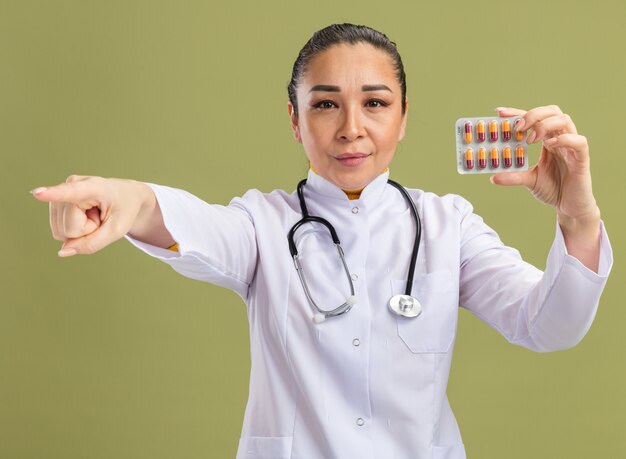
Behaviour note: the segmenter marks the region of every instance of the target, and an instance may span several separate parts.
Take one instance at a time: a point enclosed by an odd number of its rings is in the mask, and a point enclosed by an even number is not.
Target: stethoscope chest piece
[[[422,307],[419,301],[413,297],[409,295],[403,294],[399,294],[392,297],[389,301],[388,305],[390,310],[396,314],[400,316],[409,317],[409,318],[416,317],[422,312]]]

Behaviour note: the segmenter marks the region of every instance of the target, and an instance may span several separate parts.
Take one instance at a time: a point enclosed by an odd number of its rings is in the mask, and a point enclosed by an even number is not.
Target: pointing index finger
[[[89,186],[85,186],[82,182],[71,182],[49,187],[39,187],[31,191],[32,195],[37,199],[44,202],[68,202],[74,204],[78,204],[89,200],[93,200],[93,192]]]
[[[37,187],[29,192],[35,196],[36,196],[40,193],[46,190],[48,188],[44,187]]]

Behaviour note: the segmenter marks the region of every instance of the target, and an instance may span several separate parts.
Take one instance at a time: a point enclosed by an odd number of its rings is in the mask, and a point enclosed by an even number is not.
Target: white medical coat
[[[167,228],[179,245],[179,254],[126,237],[133,245],[168,264],[184,276],[220,285],[235,291],[245,300],[249,320],[251,365],[249,393],[237,459],[465,459],[464,446],[446,392],[460,304],[499,331],[508,341],[539,352],[561,350],[578,344],[590,326],[613,259],[603,226],[599,275],[567,254],[559,227],[548,257],[545,273],[522,261],[517,250],[504,246],[494,231],[472,212],[471,204],[457,195],[440,196],[409,188],[422,220],[422,237],[412,291],[424,307],[420,316],[410,319],[394,316],[386,306],[392,294],[403,293],[416,229],[407,203],[396,189],[387,184],[388,172],[379,176],[363,190],[359,200],[349,200],[343,191],[310,170],[304,192],[310,214],[327,218],[337,230],[354,283],[357,303],[349,313],[314,325],[312,307],[306,298],[288,249],[287,232],[301,217],[297,195],[280,190],[266,194],[254,189],[225,206],[208,204],[186,191],[148,183],[155,193]],[[349,296],[349,284],[327,230],[314,223],[299,230],[296,237],[303,267],[314,299],[324,309],[336,308]]]

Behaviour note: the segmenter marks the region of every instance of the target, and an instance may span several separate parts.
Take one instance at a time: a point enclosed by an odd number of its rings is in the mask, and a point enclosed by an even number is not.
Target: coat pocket
[[[241,437],[239,443],[238,451],[236,459],[289,459],[291,455],[293,437]]]
[[[422,307],[422,312],[417,317],[411,318],[397,316],[396,319],[399,336],[412,353],[448,353],[455,337],[458,312],[458,289],[449,271],[438,271],[414,277],[412,288],[412,296],[418,300]],[[391,279],[391,295],[405,293],[406,280],[397,280]]]

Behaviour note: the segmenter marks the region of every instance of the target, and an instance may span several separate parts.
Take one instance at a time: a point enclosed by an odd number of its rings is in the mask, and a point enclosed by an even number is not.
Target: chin
[[[373,180],[375,176],[367,173],[358,173],[357,172],[350,174],[343,174],[337,177],[333,182],[343,190],[356,190],[361,189],[365,187]]]

